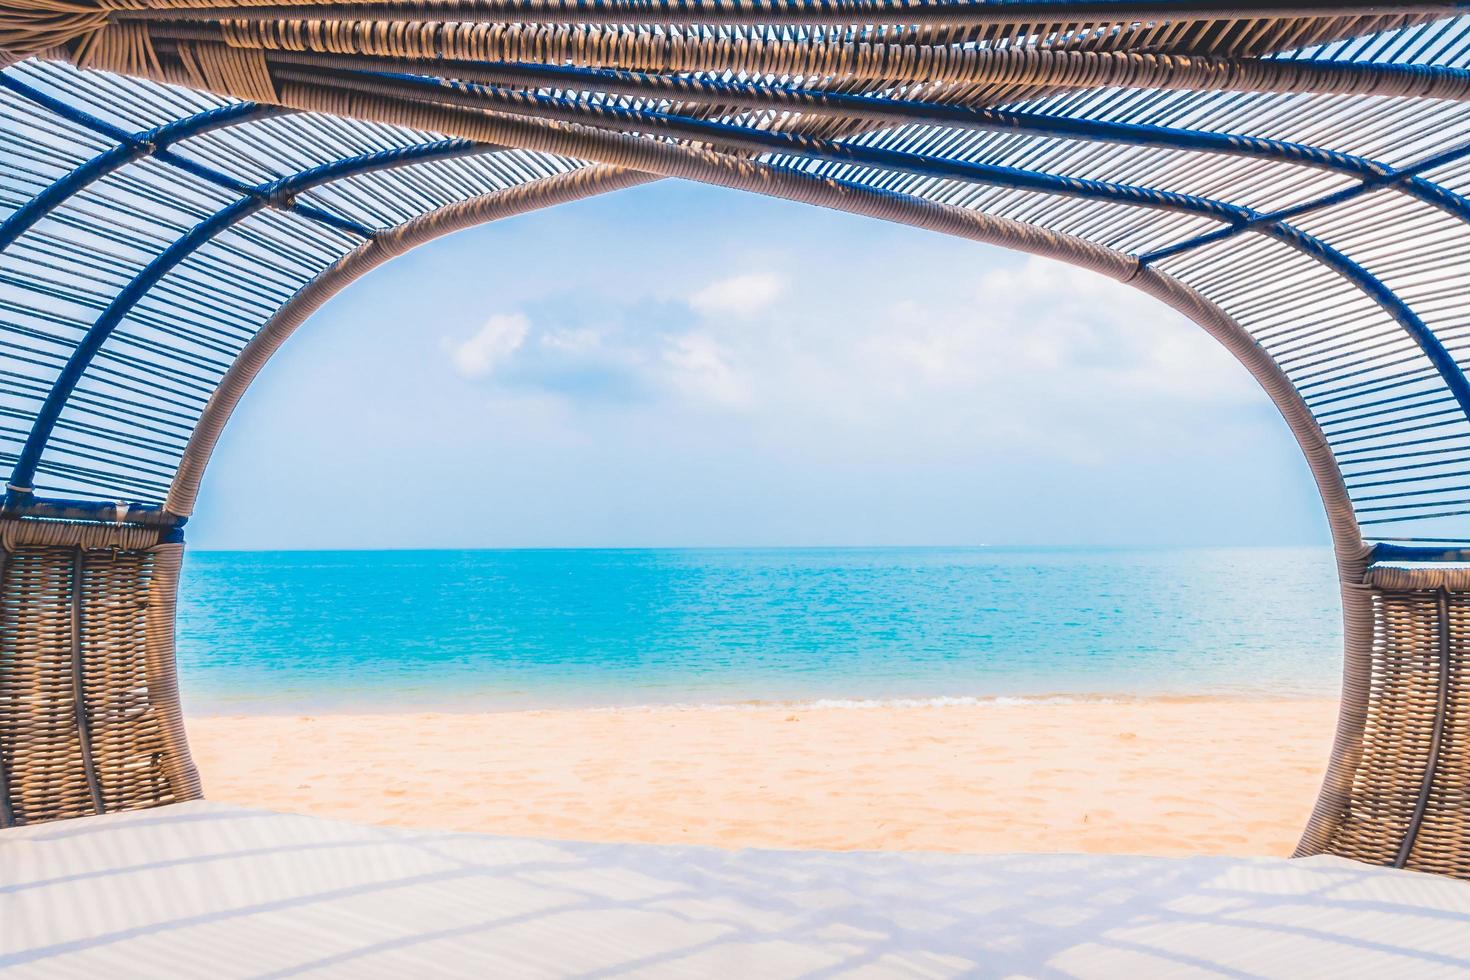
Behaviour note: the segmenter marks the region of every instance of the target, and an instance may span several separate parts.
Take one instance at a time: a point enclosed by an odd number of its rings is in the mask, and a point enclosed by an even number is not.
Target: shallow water
[[[886,548],[872,549],[199,552],[188,555],[181,590],[178,648],[187,708],[193,711],[455,709],[827,700],[860,705],[874,700],[1051,696],[1224,695],[1311,696],[1336,694],[1342,627],[1331,554],[1325,549],[1111,549]]]

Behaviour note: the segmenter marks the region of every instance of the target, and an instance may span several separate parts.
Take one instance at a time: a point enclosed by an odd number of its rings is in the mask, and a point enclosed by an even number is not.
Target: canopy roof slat
[[[1455,263],[1470,240],[1470,22],[1463,3],[1007,0],[446,0],[440,3],[119,2],[0,0],[0,46],[46,56],[3,72],[0,135],[13,136],[16,165],[0,196],[0,299],[14,310],[0,342],[37,351],[16,384],[0,384],[5,408],[36,419],[26,439],[0,435],[0,451],[15,461],[11,505],[35,494],[162,501],[176,433],[280,304],[371,237],[472,198],[635,156],[638,145],[665,144],[667,165],[683,174],[680,152],[743,160],[768,171],[1016,221],[1102,246],[1200,291],[1251,331],[1312,409],[1368,521],[1391,520],[1470,540],[1470,521],[1441,514],[1470,433],[1470,309]],[[129,477],[85,459],[146,443],[161,469]],[[397,165],[358,174],[338,163],[375,154]],[[49,427],[72,438],[47,469]],[[449,139],[466,148],[441,161],[424,149]],[[29,488],[28,470],[58,482]],[[285,190],[296,174],[325,178]]]

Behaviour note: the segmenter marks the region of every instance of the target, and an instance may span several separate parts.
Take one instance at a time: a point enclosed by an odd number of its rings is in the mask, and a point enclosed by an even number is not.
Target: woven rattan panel
[[[1437,588],[1374,590],[1375,638],[1372,652],[1370,691],[1360,764],[1355,773],[1349,807],[1329,848],[1334,853],[1367,862],[1470,878],[1470,676],[1470,592],[1449,590],[1464,583],[1440,579]],[[1395,569],[1378,576],[1379,582],[1408,583]]]
[[[1407,867],[1470,878],[1470,595],[1455,594],[1448,597],[1448,632],[1451,654],[1448,666],[1448,687],[1441,741],[1421,825],[1406,863]]]
[[[3,553],[5,562],[0,594],[0,764],[3,768],[5,805],[0,820],[20,824],[173,802],[174,796],[165,772],[165,743],[158,714],[150,701],[147,676],[145,619],[155,555],[146,550],[90,549],[50,545],[22,545]]]

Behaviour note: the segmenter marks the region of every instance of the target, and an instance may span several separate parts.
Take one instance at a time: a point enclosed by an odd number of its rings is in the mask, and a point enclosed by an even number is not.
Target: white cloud
[[[585,327],[560,329],[546,331],[539,339],[539,343],[544,349],[568,356],[583,356],[599,350],[603,345],[603,335],[601,331]]]
[[[1190,402],[1249,401],[1261,397],[1248,376],[1216,342],[1193,324],[1146,295],[1084,270],[1035,257],[1020,264],[985,270],[966,296],[902,301],[883,310],[862,344],[869,369],[892,384],[971,385],[984,380],[998,405],[1020,406],[1036,399],[1030,392],[1048,391],[1049,402],[1071,390],[1086,398],[1108,397],[1125,401],[1152,400],[1165,396]]]
[[[541,392],[576,406],[621,406],[634,411],[673,401],[763,420],[769,438],[842,440],[866,431],[873,440],[969,447],[960,452],[1037,451],[1046,444],[1060,457],[1079,459],[1123,450],[1147,429],[1184,427],[1181,411],[1197,416],[1223,406],[1260,404],[1261,396],[1243,370],[1205,332],[1141,293],[1086,271],[1034,257],[972,267],[970,255],[958,252],[952,269],[935,268],[928,279],[897,278],[883,291],[842,292],[842,271],[817,266],[809,287],[781,302],[783,283],[774,275],[742,275],[706,285],[683,304],[661,305],[622,296],[567,311],[539,310],[534,323],[523,314],[493,316],[477,334],[451,348],[456,370],[470,379],[493,376],[502,388]],[[757,310],[760,301],[771,308],[757,319],[701,317],[696,312]]]
[[[785,292],[785,283],[782,278],[772,273],[755,273],[735,276],[710,283],[689,296],[688,303],[699,314],[710,317],[725,315],[749,316],[770,308]]]
[[[517,313],[492,315],[477,333],[462,342],[450,345],[451,358],[456,371],[465,378],[478,379],[488,377],[523,345],[530,330],[530,321],[525,315]]]
[[[693,398],[727,407],[741,407],[750,401],[749,385],[731,364],[727,352],[713,339],[702,334],[692,333],[673,338],[664,355],[665,364],[672,369],[670,379],[675,387]]]

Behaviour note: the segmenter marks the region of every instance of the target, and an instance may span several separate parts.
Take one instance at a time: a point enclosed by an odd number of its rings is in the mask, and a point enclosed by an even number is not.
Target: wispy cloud
[[[474,380],[489,377],[522,347],[531,327],[529,319],[522,313],[492,315],[476,333],[467,339],[449,345],[451,360],[456,371],[463,377]]]
[[[753,273],[734,276],[710,283],[693,292],[688,299],[690,307],[705,317],[729,316],[750,316],[768,309],[780,299],[785,291],[785,281],[775,273]]]
[[[520,313],[492,315],[476,334],[449,347],[456,372],[472,381],[490,379],[504,389],[546,393],[574,404],[629,404],[672,401],[795,422],[805,417],[820,427],[905,424],[940,438],[993,439],[1013,447],[1048,439],[1054,447],[1074,446],[1073,455],[1105,451],[1098,436],[1131,427],[1130,416],[1157,402],[1199,406],[1251,403],[1261,397],[1243,371],[1204,333],[1142,294],[1083,270],[1034,258],[982,269],[967,281],[957,274],[937,288],[846,294],[818,287],[785,296],[785,285],[774,275],[742,275],[711,283],[689,294],[688,306],[639,295],[578,296],[563,305],[549,299],[533,318]],[[765,305],[766,314],[754,320],[748,314]],[[715,310],[747,315],[714,317]]]
[[[650,388],[658,387],[662,349],[667,343],[665,331],[640,322],[632,327],[620,321],[629,312],[610,306],[604,308],[605,318],[589,323],[577,322],[579,317],[569,314],[570,323],[560,321],[552,310],[542,311],[533,318],[521,312],[495,314],[471,337],[444,343],[454,371],[467,380],[495,387],[504,393],[545,394],[572,403],[624,403],[646,400]]]
[[[729,408],[743,407],[749,403],[751,394],[748,382],[739,370],[731,363],[729,353],[714,339],[703,334],[691,333],[671,338],[662,360],[669,371],[668,379],[674,388],[691,399]]]
[[[1038,400],[1028,391],[1050,389],[1052,399],[1070,389],[1090,399],[1106,398],[1135,402],[1167,396],[1191,403],[1252,400],[1261,397],[1244,371],[1203,331],[1144,294],[1081,269],[1033,257],[1021,264],[984,270],[966,295],[900,301],[886,308],[862,343],[872,369],[896,381],[972,385],[982,381],[991,386],[998,403],[1019,405]]]

